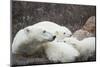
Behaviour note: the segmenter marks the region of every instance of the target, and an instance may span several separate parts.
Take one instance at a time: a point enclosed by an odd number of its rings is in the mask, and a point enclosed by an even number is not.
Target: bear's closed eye
[[[66,43],[66,41],[63,42]]]
[[[30,30],[28,29],[26,29],[26,32],[30,32]]]
[[[67,34],[65,32],[62,34]]]
[[[44,33],[46,33],[45,29],[43,32]]]

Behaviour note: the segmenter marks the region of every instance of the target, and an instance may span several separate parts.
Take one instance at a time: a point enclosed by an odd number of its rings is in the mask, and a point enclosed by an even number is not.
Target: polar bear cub
[[[74,62],[75,60],[80,54],[72,45],[67,44],[63,42],[52,41],[54,42],[49,42],[44,44],[44,47],[47,58],[51,61],[56,62]]]
[[[34,26],[44,28],[54,35],[56,35],[56,39],[59,40],[65,38],[63,37],[68,37],[72,35],[72,32],[67,28],[63,26],[61,26],[53,22],[49,21],[44,21],[34,24]]]
[[[82,58],[82,60],[86,60],[91,56],[94,54],[95,50],[95,37],[89,37],[84,39],[80,41],[73,37],[68,37],[70,38],[65,38],[64,41],[65,43],[69,44],[69,43],[73,45],[80,53],[80,55]]]
[[[16,53],[15,54],[19,53],[23,54],[21,53],[27,54],[31,54],[35,52],[37,49],[38,51],[38,49],[41,45],[42,43],[49,42],[53,41],[55,38],[55,36],[54,36],[49,32],[42,28],[31,26],[29,26],[27,27],[23,29],[22,29],[18,32],[17,33],[13,41],[12,46],[12,53]]]

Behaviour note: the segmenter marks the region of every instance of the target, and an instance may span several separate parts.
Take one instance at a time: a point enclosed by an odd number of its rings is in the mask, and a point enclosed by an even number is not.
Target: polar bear
[[[72,33],[67,27],[63,26],[61,26],[53,22],[49,21],[41,21],[43,22],[39,22],[33,25],[34,26],[44,28],[54,35],[56,35],[56,40],[60,40],[64,38],[64,37],[68,37],[72,35]]]
[[[25,28],[20,30],[16,35],[13,41],[12,46],[12,53],[17,54],[26,54],[30,55],[34,53],[36,51],[41,47],[42,43],[54,41],[53,40],[57,37],[53,35],[49,32],[42,28],[31,26],[29,26]]]
[[[54,41],[52,42],[48,42],[44,44],[44,47],[46,55],[49,60],[53,62],[74,62],[77,57],[79,57],[80,53],[71,45],[65,44],[67,43]]]
[[[93,56],[93,55],[95,51],[95,37],[89,37],[84,39],[80,41],[73,37],[68,37],[70,38],[66,38],[63,40],[65,43],[73,45],[80,53],[81,60],[84,61],[88,59],[89,57]]]

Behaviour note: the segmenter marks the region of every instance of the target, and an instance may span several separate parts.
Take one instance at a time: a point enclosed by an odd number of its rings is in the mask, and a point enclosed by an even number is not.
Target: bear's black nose
[[[53,36],[53,39],[57,38],[55,37],[57,36]]]

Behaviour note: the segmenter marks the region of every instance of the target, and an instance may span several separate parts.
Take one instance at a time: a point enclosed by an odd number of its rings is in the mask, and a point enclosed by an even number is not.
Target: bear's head
[[[58,39],[64,39],[66,37],[70,37],[72,34],[72,32],[67,28],[63,26],[62,25],[59,31],[58,29],[55,33],[55,35],[56,35]]]
[[[69,37],[73,34],[72,33],[69,29],[64,26],[61,26],[63,33],[65,36],[65,37]]]
[[[48,42],[49,40],[49,42],[54,40],[56,37],[57,36],[55,36],[43,28],[38,27],[34,27],[30,26],[30,27],[25,28],[25,31],[28,36],[28,40],[29,38],[31,42],[33,39],[33,41],[44,42]]]

